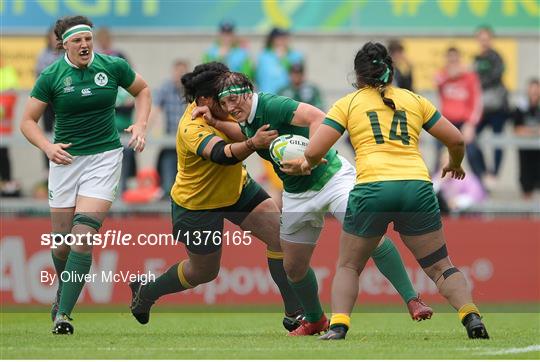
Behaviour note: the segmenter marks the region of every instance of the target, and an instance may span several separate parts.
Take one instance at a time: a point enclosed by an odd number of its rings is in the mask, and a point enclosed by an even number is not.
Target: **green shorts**
[[[343,226],[343,230],[348,233],[364,237],[371,237],[384,235],[390,222],[394,222],[394,230],[404,235],[420,235],[439,230],[442,226],[439,205],[431,183],[426,181],[414,180],[402,180],[400,181],[386,181],[357,184],[350,193]]]
[[[179,205],[172,201],[172,214],[173,234],[176,240],[185,244],[187,249],[194,254],[209,254],[221,249],[221,233],[223,232],[224,218],[239,226],[252,210],[258,205],[270,197],[260,185],[248,177],[238,201],[234,204],[226,207],[202,210],[189,210]],[[219,234],[217,238],[213,236]]]

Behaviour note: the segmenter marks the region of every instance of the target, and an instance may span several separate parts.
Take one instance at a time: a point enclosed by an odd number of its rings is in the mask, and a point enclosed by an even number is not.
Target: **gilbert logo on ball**
[[[269,149],[272,160],[278,165],[280,165],[282,161],[286,161],[295,159],[303,157],[305,150],[309,143],[309,139],[302,136],[290,134],[286,134],[278,137],[271,142]]]

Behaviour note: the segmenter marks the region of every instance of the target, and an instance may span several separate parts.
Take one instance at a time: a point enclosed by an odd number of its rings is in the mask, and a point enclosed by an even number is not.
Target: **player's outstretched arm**
[[[441,116],[441,118],[427,131],[445,145],[448,149],[450,158],[448,164],[443,168],[442,175],[443,178],[448,172],[454,179],[462,179],[465,177],[465,173],[461,166],[465,151],[465,145],[464,138],[460,131],[449,121],[445,117]]]
[[[198,106],[193,110],[192,115],[192,119],[202,116],[209,125],[217,129],[225,134],[229,138],[235,142],[241,142],[246,140],[246,138],[242,132],[240,127],[237,122],[227,121],[223,121],[213,116],[208,106]]]
[[[230,139],[235,142],[241,142],[246,140],[245,136],[242,132],[240,127],[237,122],[216,120],[214,127],[225,134]]]
[[[268,130],[269,125],[263,125],[252,138],[248,138],[247,140],[230,144],[225,143],[225,141],[219,137],[212,137],[202,152],[202,157],[216,163],[223,165],[233,165],[242,161],[258,149],[267,149],[269,145],[278,135],[277,131],[273,130]]]
[[[30,96],[27,102],[24,111],[22,120],[20,124],[20,129],[22,133],[29,141],[31,143],[43,151],[51,161],[57,164],[69,165],[72,161],[72,156],[65,150],[72,144],[54,144],[49,141],[41,129],[38,125],[38,121],[42,116],[48,104]]]
[[[135,107],[136,115],[134,124],[128,127],[125,131],[131,133],[132,137],[128,143],[128,147],[133,147],[135,151],[143,152],[145,145],[146,130],[151,107],[151,94],[148,86],[145,80],[138,74],[136,74],[136,78],[127,90],[135,99]]]
[[[312,169],[320,163],[333,145],[338,141],[342,134],[332,127],[325,124],[321,124],[316,131],[314,135],[310,137],[310,141],[304,153],[304,157],[306,158],[306,165],[302,167]]]

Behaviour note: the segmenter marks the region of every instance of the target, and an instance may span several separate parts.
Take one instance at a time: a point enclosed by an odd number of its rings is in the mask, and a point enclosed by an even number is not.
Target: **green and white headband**
[[[62,35],[62,42],[65,43],[67,42],[69,38],[77,34],[84,32],[92,32],[92,28],[89,26],[85,24],[79,24],[81,25],[76,25],[66,30]]]
[[[252,90],[248,87],[246,86],[242,87],[236,86],[232,86],[222,90],[222,91],[218,93],[218,99],[222,100],[221,99],[232,94],[236,94],[239,95],[244,94],[248,94],[252,93]]]

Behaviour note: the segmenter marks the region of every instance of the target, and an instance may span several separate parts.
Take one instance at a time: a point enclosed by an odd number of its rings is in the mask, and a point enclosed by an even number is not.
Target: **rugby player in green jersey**
[[[126,131],[132,134],[128,145],[140,152],[144,150],[146,126],[151,105],[151,95],[146,83],[140,75],[134,72],[125,59],[94,53],[93,44],[92,22],[84,16],[70,16],[59,19],[53,27],[59,46],[66,50],[65,56],[46,68],[37,79],[26,104],[20,128],[26,138],[45,153],[50,161],[48,188],[51,215],[52,233],[57,240],[63,240],[66,234],[71,234],[84,245],[64,245],[52,250],[52,257],[59,282],[57,296],[52,308],[53,334],[72,334],[74,330],[70,317],[92,263],[92,246],[88,236],[98,232],[116,194],[121,171],[122,147],[115,125],[115,102],[119,86],[124,88],[135,97],[136,121]],[[47,139],[37,124],[48,104],[52,104],[56,116],[55,139],[52,143]]]
[[[292,287],[302,303],[306,318],[302,325],[289,334],[293,336],[310,335],[327,330],[328,321],[319,302],[317,281],[313,271],[310,267],[310,260],[324,223],[324,215],[329,212],[342,222],[345,213],[349,191],[354,187],[355,169],[333,149],[325,155],[326,163],[313,170],[309,176],[290,176],[283,172],[279,165],[273,163],[274,170],[284,183],[282,219],[280,230],[281,244],[284,255],[284,267]],[[325,114],[313,106],[284,97],[265,93],[253,93],[253,86],[246,76],[240,73],[228,73],[219,76],[217,97],[222,107],[239,122],[242,133],[247,137],[251,137],[257,129],[265,125],[270,125],[270,129],[277,130],[279,134],[295,134],[309,138],[324,120]],[[378,268],[390,281],[407,304],[412,318],[418,320],[431,318],[432,310],[420,300],[410,281],[397,250],[389,238],[383,237],[373,257]],[[263,158],[272,162],[268,148],[256,152]],[[211,120],[211,112],[206,108],[200,108],[195,113],[204,113],[207,118]]]
[[[222,128],[230,126],[238,130],[236,122],[224,112],[214,98],[216,76],[229,71],[226,65],[216,62],[199,65],[191,72],[184,75],[181,80],[188,105],[178,124],[176,150],[178,155],[177,174],[171,193],[173,235],[185,245],[188,257],[174,264],[155,280],[144,285],[136,282],[130,284],[132,295],[131,312],[140,324],[149,323],[151,306],[162,296],[187,290],[215,279],[219,272],[223,245],[229,244],[223,230],[225,218],[242,228],[242,243],[250,244],[252,234],[267,244],[266,256],[271,277],[278,287],[283,300],[286,314],[282,324],[289,331],[299,327],[302,316],[302,306],[288,282],[283,265],[283,254],[281,250],[279,236],[279,209],[268,195],[247,173],[241,162],[257,149],[265,149],[277,136],[277,131],[266,130],[267,126],[261,127],[252,138],[245,140],[240,131],[230,136],[208,124],[204,117],[192,117],[193,110],[198,106],[207,106],[212,110]]]

